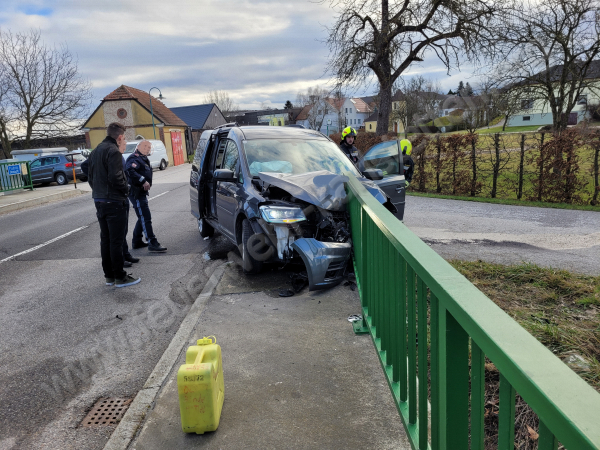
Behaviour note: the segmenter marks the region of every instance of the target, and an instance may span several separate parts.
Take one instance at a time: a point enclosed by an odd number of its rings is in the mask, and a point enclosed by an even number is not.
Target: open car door
[[[372,181],[384,191],[396,208],[397,212],[395,214],[399,221],[403,219],[405,200],[405,184],[404,169],[401,151],[399,149],[399,142],[395,139],[377,144],[369,149],[358,162],[359,168],[362,171],[369,169],[380,169],[383,173],[383,179]]]

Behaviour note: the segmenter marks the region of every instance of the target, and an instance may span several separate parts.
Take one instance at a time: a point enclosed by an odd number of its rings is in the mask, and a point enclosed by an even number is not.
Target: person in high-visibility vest
[[[347,127],[343,129],[341,137],[342,137],[342,141],[340,143],[340,148],[349,159],[355,163],[358,161],[358,158],[353,154],[358,153],[358,149],[354,145],[354,141],[357,134],[356,130],[351,127]]]
[[[412,180],[414,168],[414,162],[411,156],[412,148],[411,142],[407,139],[402,139],[400,142],[400,146],[402,150],[403,158],[404,171],[405,181],[405,187],[408,188]]]

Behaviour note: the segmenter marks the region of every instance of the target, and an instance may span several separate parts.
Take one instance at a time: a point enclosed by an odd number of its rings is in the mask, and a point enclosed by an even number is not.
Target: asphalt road
[[[492,204],[430,198],[407,196],[404,223],[439,254],[447,259],[479,260],[508,264],[527,262],[542,266],[569,270],[585,274],[600,275],[600,212],[555,209]]]
[[[142,278],[140,285],[119,289],[105,286],[100,264],[99,233],[93,202],[88,195],[0,216],[0,449],[101,449],[114,427],[84,428],[79,425],[89,409],[101,397],[133,397],[141,388],[214,268],[231,248],[221,236],[204,242],[198,235],[195,220],[189,213],[188,179],[189,165],[184,165],[156,173],[150,204],[157,237],[170,250],[165,254],[150,254],[144,249],[132,251],[143,259],[131,271]],[[408,197],[404,223],[446,258],[477,259],[507,263],[526,261],[593,274],[600,274],[600,213],[496,205],[414,197]],[[136,217],[131,210],[130,228]],[[208,251],[213,260],[203,257]]]
[[[177,330],[180,323],[218,262],[206,260],[202,255],[207,251],[222,258],[229,249],[219,237],[208,242],[201,239],[189,210],[189,164],[154,173],[155,183],[150,193],[153,224],[159,241],[168,248],[167,254],[149,254],[146,249],[131,251],[142,260],[129,271],[143,279],[139,285],[121,289],[105,286],[100,262],[99,230],[90,194],[75,198],[0,216],[0,379],[0,449],[98,449],[103,447],[114,427],[83,428],[78,425],[99,397],[133,397],[143,385]],[[43,246],[10,260],[4,259],[39,246]],[[135,214],[130,210],[130,231],[133,227]],[[48,244],[52,240],[71,232],[66,236]]]

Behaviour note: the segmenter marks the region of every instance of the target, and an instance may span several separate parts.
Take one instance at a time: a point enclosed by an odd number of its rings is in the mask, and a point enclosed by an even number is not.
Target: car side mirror
[[[376,181],[378,180],[382,180],[384,178],[382,169],[367,169],[362,172],[362,173],[365,178]]]
[[[215,181],[233,181],[234,179],[234,173],[232,170],[226,169],[218,169],[214,171],[213,177]]]

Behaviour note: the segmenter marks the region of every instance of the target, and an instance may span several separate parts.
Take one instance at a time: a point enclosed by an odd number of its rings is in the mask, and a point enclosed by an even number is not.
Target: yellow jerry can
[[[180,367],[177,376],[177,382],[182,428],[184,432],[202,434],[208,431],[215,431],[218,427],[224,399],[224,383],[222,365],[221,347],[216,344],[216,338],[212,336],[197,340],[197,345],[188,347],[186,354],[186,363]]]

